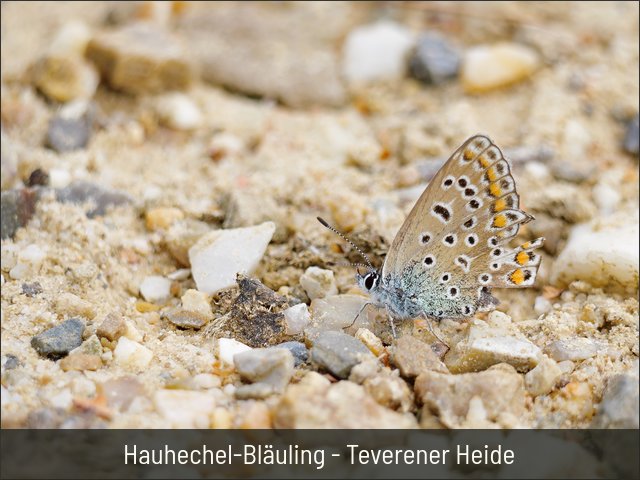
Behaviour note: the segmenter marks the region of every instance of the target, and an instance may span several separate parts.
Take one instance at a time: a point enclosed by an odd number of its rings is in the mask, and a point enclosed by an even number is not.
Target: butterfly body
[[[433,178],[414,206],[394,239],[380,271],[374,270],[366,255],[369,270],[365,275],[356,274],[358,284],[371,296],[371,303],[385,308],[395,320],[422,317],[438,320],[444,318],[460,319],[472,316],[478,311],[492,310],[499,302],[491,293],[492,288],[521,288],[533,285],[542,258],[534,251],[544,243],[544,237],[527,242],[514,249],[506,245],[518,233],[520,226],[532,220],[532,216],[519,209],[520,200],[510,166],[498,147],[485,135],[472,136],[458,148]]]

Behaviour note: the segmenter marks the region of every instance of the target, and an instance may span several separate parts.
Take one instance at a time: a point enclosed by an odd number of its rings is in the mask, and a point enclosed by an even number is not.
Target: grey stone
[[[86,324],[81,320],[76,318],[72,318],[31,338],[31,345],[40,354],[54,359],[64,357],[72,350],[82,344],[82,335]]]
[[[35,282],[31,283],[23,283],[21,287],[22,289],[22,293],[29,297],[33,297],[43,292],[43,288],[39,282]]]
[[[639,400],[639,396],[638,377],[627,374],[622,374],[609,377],[598,411],[598,413],[593,422],[594,428],[633,429],[639,429],[639,412],[638,408]]]
[[[90,123],[85,116],[78,118],[73,118],[55,117],[50,120],[48,129],[46,143],[48,147],[59,153],[85,148],[88,143],[91,131]]]
[[[306,362],[307,362],[309,354],[308,350],[304,343],[295,341],[291,341],[282,343],[270,348],[281,348],[286,349],[292,353],[296,367]]]
[[[441,37],[431,33],[426,33],[419,38],[417,46],[409,62],[409,71],[411,76],[424,83],[438,85],[457,76],[460,66],[460,56],[454,47]]]
[[[96,332],[99,337],[103,337],[111,341],[116,340],[124,334],[126,330],[126,324],[124,318],[120,315],[112,312],[112,313],[107,314],[98,327]]]
[[[12,354],[7,354],[4,359],[2,367],[6,370],[11,370],[17,368],[22,365],[22,363],[16,355]]]
[[[18,228],[26,226],[34,214],[40,194],[39,189],[15,189],[2,192],[1,196],[0,225],[0,236],[2,239],[13,238]]]
[[[86,212],[87,217],[92,218],[106,214],[108,208],[115,206],[123,205],[131,202],[132,200],[129,196],[121,192],[108,190],[90,182],[83,181],[79,181],[71,184],[64,188],[56,190],[56,200],[63,203],[69,203],[80,204],[91,203],[91,208]]]
[[[624,149],[629,153],[637,156],[639,153],[639,141],[640,143],[639,135],[640,137],[639,128],[639,115],[637,115],[628,122],[623,144]]]
[[[236,391],[236,397],[241,398],[264,398],[274,393],[282,392],[293,375],[294,367],[294,361],[293,356],[289,350],[281,348],[269,348],[265,349],[254,349],[234,355],[234,362],[236,369],[243,379],[249,381],[252,385],[242,385]]]
[[[204,315],[198,312],[185,310],[177,308],[179,309],[173,309],[166,313],[166,318],[175,325],[181,328],[199,329],[206,325],[209,319]]]
[[[330,372],[338,378],[347,378],[352,368],[364,360],[373,356],[369,350],[361,341],[347,334],[335,331],[326,331],[320,333],[316,339],[311,350],[311,359],[316,363]]]

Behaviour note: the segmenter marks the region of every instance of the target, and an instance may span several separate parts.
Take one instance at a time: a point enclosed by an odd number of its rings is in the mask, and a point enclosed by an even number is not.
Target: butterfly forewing
[[[490,287],[522,287],[531,285],[535,279],[540,256],[532,251],[543,243],[543,238],[514,249],[506,247],[506,243],[518,233],[520,226],[533,218],[519,209],[519,198],[509,164],[498,147],[487,136],[477,135],[470,138],[456,150],[431,181],[404,222],[392,244],[383,267],[383,278],[404,278],[409,269],[416,285],[410,285],[428,315],[455,317],[472,315],[478,308],[490,307],[495,302],[490,293]]]

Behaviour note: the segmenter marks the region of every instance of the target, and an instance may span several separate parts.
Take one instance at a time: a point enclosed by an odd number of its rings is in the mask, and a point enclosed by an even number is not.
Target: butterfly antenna
[[[333,232],[339,236],[348,243],[364,258],[367,263],[366,265],[362,264],[351,264],[357,266],[359,265],[367,267],[372,270],[375,270],[368,256],[352,241],[342,233],[335,228],[329,224],[323,219],[321,217],[317,217],[317,220],[325,227]]]

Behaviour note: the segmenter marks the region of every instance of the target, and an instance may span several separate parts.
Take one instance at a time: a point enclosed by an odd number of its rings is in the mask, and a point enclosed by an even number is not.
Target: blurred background
[[[639,10],[636,2],[143,2],[2,2],[1,41],[2,201],[2,346],[23,365],[3,380],[3,422],[55,421],[32,412],[48,408],[89,411],[116,426],[168,425],[175,420],[161,402],[130,407],[86,403],[86,399],[109,398],[99,387],[124,372],[144,371],[140,380],[150,393],[171,381],[209,372],[213,359],[196,349],[213,351],[199,327],[227,313],[231,300],[218,293],[227,283],[204,287],[199,272],[247,270],[292,304],[309,304],[312,319],[330,310],[341,322],[353,312],[354,303],[316,302],[317,297],[354,297],[354,270],[339,263],[360,258],[314,219],[319,214],[348,234],[380,264],[398,228],[428,182],[452,152],[471,135],[483,132],[501,147],[512,164],[523,209],[537,217],[519,233],[522,240],[545,236],[544,259],[535,288],[498,293],[501,309],[540,350],[566,338],[585,336],[588,342],[555,353],[557,362],[589,359],[583,369],[566,366],[556,397],[540,397],[529,409],[525,426],[585,426],[590,422],[606,385],[606,372],[637,371]],[[117,316],[116,333],[98,335],[99,363],[82,382],[30,347],[31,336],[74,315],[88,319],[83,339],[87,341],[110,313]],[[213,231],[265,225],[274,224],[233,238],[227,265],[189,252],[198,239]],[[206,292],[205,319],[165,318],[165,308],[189,304],[185,291]],[[264,407],[236,407],[233,423],[270,421]],[[134,360],[112,361],[116,342],[126,325]],[[300,280],[310,266],[333,271],[321,273],[319,293]],[[142,398],[136,383],[103,387]],[[463,335],[461,327],[444,325],[445,335]],[[374,331],[386,344],[394,340],[382,328]],[[135,412],[157,411],[146,419]]]

